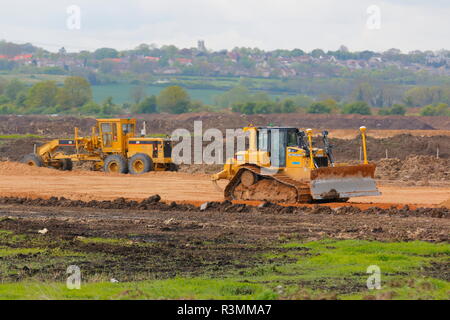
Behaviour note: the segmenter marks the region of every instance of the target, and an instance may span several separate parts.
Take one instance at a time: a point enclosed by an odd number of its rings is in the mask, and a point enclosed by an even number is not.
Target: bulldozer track
[[[233,194],[233,192],[238,185],[239,185],[242,174],[247,170],[252,172],[258,176],[273,180],[290,187],[294,188],[296,192],[296,198],[298,203],[312,203],[312,198],[310,190],[309,183],[304,181],[297,181],[291,178],[285,174],[279,172],[272,175],[265,174],[261,172],[261,168],[255,165],[243,165],[229,182],[224,191],[225,199],[230,200],[236,200]]]

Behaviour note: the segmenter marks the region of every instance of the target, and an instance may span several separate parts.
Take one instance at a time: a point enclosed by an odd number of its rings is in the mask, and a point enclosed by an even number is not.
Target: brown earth
[[[374,130],[450,130],[450,117],[427,117],[405,116],[371,116],[334,114],[330,115],[296,114],[245,115],[233,113],[192,113],[177,115],[158,114],[146,115],[135,115],[140,121],[147,120],[149,133],[171,134],[175,129],[184,128],[193,131],[193,121],[202,121],[204,130],[210,128],[216,128],[220,130],[238,128],[251,124],[263,126],[270,124],[303,128],[336,129],[351,129],[356,130],[362,125]],[[26,116],[0,115],[0,134],[35,134],[54,137],[62,137],[72,135],[74,126],[79,127],[82,134],[90,134],[90,129],[95,123],[94,118],[82,118],[70,116]]]
[[[412,210],[406,207],[401,209],[382,209],[375,207],[365,210],[348,206],[337,209],[326,207],[283,207],[268,203],[263,206],[255,207],[227,202],[212,203],[203,211],[191,205],[173,203],[169,204],[161,203],[158,196],[153,196],[141,202],[127,201],[122,198],[111,201],[95,201],[85,202],[54,198],[47,200],[39,199],[31,200],[16,198],[0,198],[1,216],[12,218],[20,217],[25,220],[38,221],[54,235],[59,234],[66,237],[85,236],[117,236],[135,234],[157,239],[169,235],[173,238],[192,238],[189,242],[201,236],[205,241],[231,236],[234,240],[272,240],[288,234],[298,239],[315,240],[327,237],[342,239],[409,240],[449,241],[450,213],[449,209],[420,209]],[[61,229],[64,222],[80,222],[76,225],[71,225],[69,229]],[[29,231],[25,224],[15,222],[13,227]],[[4,224],[4,220],[0,220],[0,225]],[[60,226],[54,223],[59,221]]]
[[[450,137],[443,135],[430,137],[424,136],[417,136],[410,134],[403,134],[392,137],[378,139],[373,138],[369,135],[367,140],[368,156],[372,161],[386,158],[386,151],[388,158],[398,158],[402,160],[412,155],[423,155],[436,157],[439,148],[439,158],[450,158]],[[361,140],[359,138],[349,139],[336,139],[334,138],[329,140],[334,147],[333,150],[338,161],[342,161],[355,160],[359,159],[360,155]],[[317,142],[317,145],[322,146],[323,143]]]
[[[153,194],[160,194],[164,201],[185,201],[197,204],[207,201],[223,201],[223,193],[214,188],[209,175],[168,172],[151,172],[140,176],[112,174],[78,170],[70,172],[59,171],[54,169],[29,167],[23,164],[8,162],[0,162],[0,196],[28,197],[35,198],[41,197],[48,198],[54,196],[77,200],[110,200],[121,197],[137,200],[142,200]],[[354,198],[355,206],[360,206],[355,203],[373,203],[385,208],[393,204],[400,204],[419,205],[432,207],[438,205],[449,198],[450,192],[450,186],[434,187],[398,185],[394,186],[381,184],[379,188],[383,195],[375,197],[363,198]],[[219,180],[219,186],[223,189],[227,182]],[[345,204],[334,204],[334,206],[341,206]]]
[[[427,136],[418,136],[411,134],[403,134],[392,137],[384,138],[373,138],[369,136],[368,141],[368,152],[370,161],[375,161],[386,158],[386,150],[389,158],[397,158],[403,160],[413,155],[431,156],[436,157],[437,153],[437,149],[439,149],[439,157],[445,159],[450,159],[450,137],[445,135],[440,135],[431,137]],[[20,138],[18,139],[4,139],[0,140],[0,161],[19,161],[25,155],[33,152],[33,145],[39,146],[50,138],[45,139],[27,138]],[[343,139],[331,138],[331,143],[334,147],[334,153],[337,161],[354,161],[359,159],[360,155],[361,140],[359,138],[347,139]],[[185,169],[190,172],[195,173],[206,169],[199,165],[195,165]],[[321,139],[315,138],[314,144],[320,147],[323,145]],[[67,148],[66,152],[70,153],[74,152],[74,149]],[[226,158],[226,151],[224,148],[223,154]],[[204,148],[209,143],[204,142]]]
[[[380,179],[407,181],[414,181],[424,185],[426,185],[431,181],[435,181],[450,182],[450,159],[436,159],[436,157],[426,156],[409,156],[404,160],[396,159],[382,159],[377,162],[377,166],[376,177]]]
[[[158,202],[156,196],[139,203],[128,202],[123,199],[103,202],[72,202],[64,199],[34,200],[0,198],[0,229],[12,231],[15,238],[13,248],[43,247],[43,252],[11,255],[1,259],[9,272],[0,275],[0,281],[59,281],[66,278],[67,264],[72,263],[81,266],[83,271],[83,281],[108,281],[113,277],[121,282],[212,275],[217,278],[259,267],[267,263],[264,255],[281,256],[268,261],[275,266],[292,261],[289,255],[291,249],[298,254],[301,248],[284,248],[279,245],[292,241],[312,241],[322,239],[357,239],[387,241],[409,241],[418,240],[436,242],[449,242],[450,210],[440,209],[385,209],[373,208],[363,211],[353,207],[347,207],[334,210],[328,207],[299,208],[283,207],[267,204],[262,208],[226,203],[212,203],[204,212],[193,206],[181,204],[163,204]],[[327,282],[322,279],[312,282],[301,282],[297,284],[325,292],[349,293],[365,290],[367,274],[363,273],[360,280]],[[423,272],[438,278],[445,277],[448,264],[426,267]],[[60,258],[51,256],[51,252],[83,254],[78,256]],[[117,243],[111,242],[85,241],[94,238],[117,239]],[[49,231],[44,235],[38,234],[44,228]],[[299,254],[309,255],[308,248]]]
[[[440,205],[443,207],[450,209],[450,197],[449,199],[441,203]]]

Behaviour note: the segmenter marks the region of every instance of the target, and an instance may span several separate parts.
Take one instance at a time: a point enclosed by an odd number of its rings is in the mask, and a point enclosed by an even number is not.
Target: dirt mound
[[[421,155],[436,156],[438,148],[440,158],[450,158],[450,140],[448,136],[443,135],[430,137],[424,136],[417,136],[410,134],[402,134],[386,138],[371,138],[369,133],[367,144],[369,160],[377,160],[386,158],[386,151],[389,158],[394,157],[402,160],[412,155]],[[336,157],[339,161],[358,160],[360,155],[361,139],[358,137],[353,139],[330,139]],[[316,145],[322,146],[322,142],[317,140]],[[329,134],[332,136],[332,132]]]
[[[443,202],[442,204],[441,202],[442,207],[444,207],[450,209],[450,197],[448,200]]]
[[[81,134],[89,133],[90,128],[95,124],[95,119],[70,116],[62,116],[30,115],[26,116],[8,115],[2,115],[0,118],[0,134],[33,134],[51,137],[58,137],[63,138],[67,135],[73,135],[74,131],[74,127],[78,127]]]
[[[12,176],[10,175],[19,176],[26,176],[30,177],[35,176],[41,176],[45,175],[54,176],[96,176],[100,175],[102,176],[107,175],[118,176],[119,174],[112,173],[96,172],[90,171],[90,163],[86,163],[79,165],[73,166],[78,169],[71,171],[63,171],[51,168],[30,166],[19,162],[6,161],[0,162],[0,176]]]
[[[405,160],[395,159],[382,159],[377,162],[376,178],[381,179],[411,181],[422,181],[426,184],[427,181],[450,181],[450,159],[437,159],[436,157],[428,156],[408,156]]]
[[[175,129],[182,128],[193,130],[193,121],[203,121],[203,129],[216,128],[220,130],[244,127],[250,123],[263,126],[270,124],[308,128],[339,129],[356,129],[363,125],[373,129],[428,130],[439,129],[450,130],[450,117],[384,116],[343,115],[337,114],[330,115],[304,114],[297,113],[291,114],[272,114],[242,115],[234,113],[190,113],[179,115],[156,114],[148,115],[135,115],[139,120],[138,125],[143,120],[147,121],[149,133],[156,133],[171,134]],[[56,137],[72,135],[75,126],[80,129],[80,134],[89,134],[91,126],[95,125],[95,118],[79,118],[71,116],[44,116],[30,115],[26,116],[2,115],[0,119],[0,134],[24,134],[28,133]]]
[[[4,139],[0,140],[0,161],[20,161],[25,154],[33,153],[34,145],[39,146],[43,144],[46,140],[45,139],[29,138],[21,138],[19,139]]]
[[[161,202],[161,197],[158,195],[153,195],[141,201],[128,200],[124,198],[119,198],[111,201],[107,200],[103,201],[90,200],[92,201],[70,200],[63,197],[52,197],[48,199],[38,198],[34,199],[11,197],[6,197],[0,198],[0,204],[33,206],[44,207],[62,207],[85,208],[108,209],[148,210],[169,211],[208,212],[240,213],[243,212],[269,214],[277,213],[282,214],[296,214],[300,215],[307,214],[352,215],[365,215],[369,214],[378,215],[389,215],[440,218],[446,219],[450,218],[450,209],[442,208],[418,208],[413,210],[406,206],[402,208],[393,207],[386,209],[372,207],[366,210],[362,210],[356,207],[351,206],[347,206],[334,209],[330,207],[317,205],[312,207],[304,207],[282,206],[268,202],[255,206],[243,204],[236,204],[229,201],[217,202],[208,202],[199,207],[189,204],[182,204],[174,202],[168,203]]]
[[[0,175],[22,175],[27,176],[40,175],[44,174],[53,175],[64,174],[64,172],[48,168],[30,166],[22,163],[14,162],[0,162]]]
[[[223,165],[219,164],[208,165],[206,164],[199,165],[191,164],[193,165],[181,164],[183,165],[179,165],[178,172],[180,172],[192,174],[206,174],[211,175],[209,174],[214,174],[223,170]]]

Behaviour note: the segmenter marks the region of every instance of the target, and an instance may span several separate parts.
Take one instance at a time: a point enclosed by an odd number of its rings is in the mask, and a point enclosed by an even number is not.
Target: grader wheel
[[[61,160],[61,165],[60,169],[64,171],[71,171],[73,168],[73,163],[71,159],[66,158]]]
[[[141,154],[136,154],[129,159],[128,166],[129,173],[134,174],[142,174],[153,170],[153,162],[151,158],[146,154],[140,153]]]
[[[128,172],[127,159],[121,155],[110,155],[105,159],[104,164],[104,170],[105,172],[126,174]]]

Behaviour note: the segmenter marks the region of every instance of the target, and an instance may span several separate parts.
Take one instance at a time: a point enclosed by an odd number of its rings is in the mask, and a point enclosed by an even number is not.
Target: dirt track
[[[136,200],[141,200],[158,193],[164,201],[184,201],[197,204],[207,201],[223,201],[223,194],[214,187],[208,175],[166,172],[154,172],[139,176],[109,174],[98,172],[81,171],[63,172],[45,168],[32,168],[25,165],[14,163],[0,163],[0,196],[28,197],[35,198],[39,197],[48,198],[53,196],[66,198],[74,200],[111,200],[121,197]],[[380,184],[380,191],[384,194],[378,197],[356,198],[350,201],[360,203],[375,203],[382,208],[393,204],[425,206],[434,207],[450,198],[450,186],[442,187],[428,187],[388,185]],[[221,180],[219,185],[223,188],[227,182]]]

